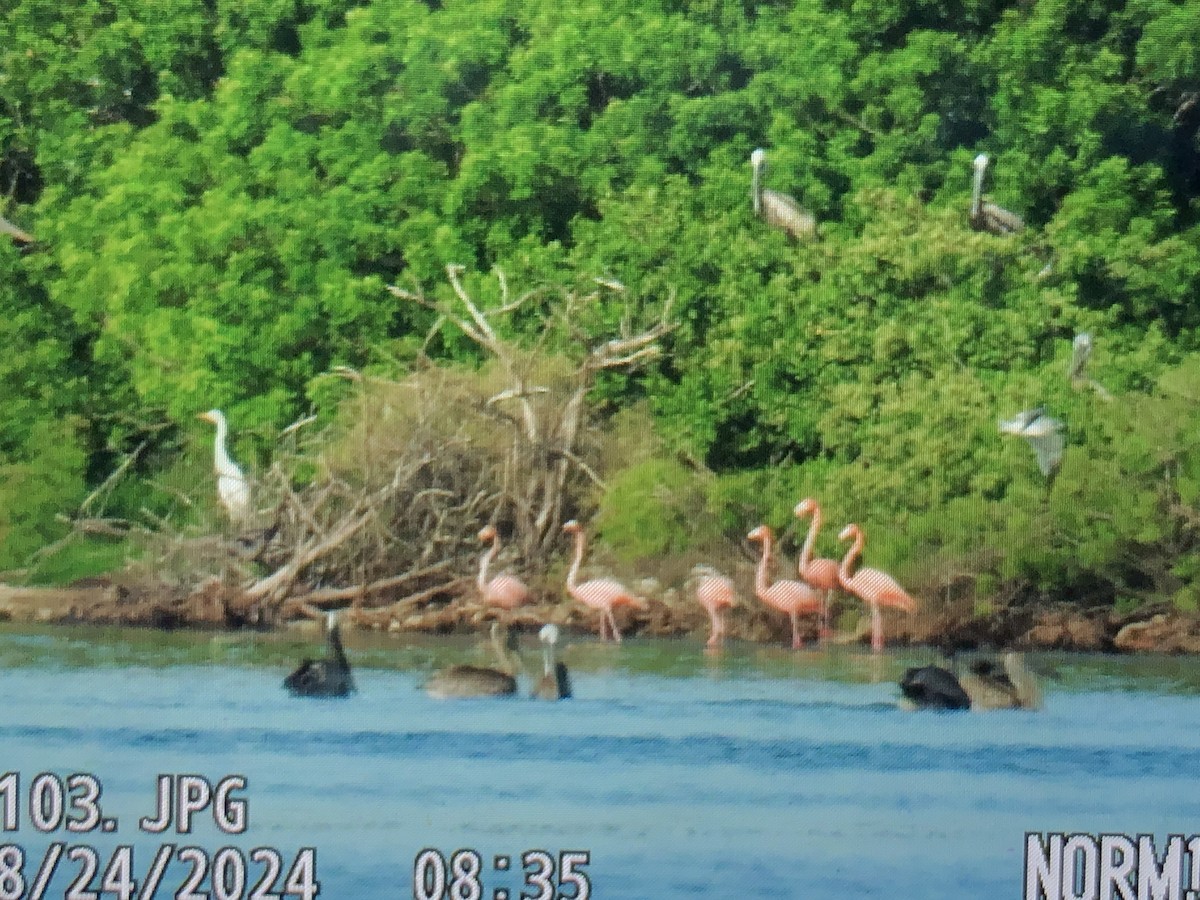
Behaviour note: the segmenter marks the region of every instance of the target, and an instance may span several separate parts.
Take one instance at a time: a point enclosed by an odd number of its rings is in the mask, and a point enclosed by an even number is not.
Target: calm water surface
[[[103,813],[119,820],[114,834],[38,834],[22,805],[20,830],[5,837],[25,848],[34,869],[51,841],[94,845],[105,863],[119,843],[134,846],[134,876],[141,878],[160,844],[278,848],[288,863],[304,845],[316,847],[321,898],[411,897],[413,861],[422,848],[479,850],[485,898],[504,888],[514,900],[522,890],[520,854],[529,849],[588,850],[594,897],[795,897],[1008,898],[1020,896],[1025,831],[1195,833],[1200,830],[1200,661],[1180,658],[1112,658],[1050,654],[1030,659],[1047,677],[1045,711],[968,714],[907,713],[897,710],[895,682],[906,666],[934,661],[929,653],[892,651],[879,660],[852,649],[800,652],[735,644],[716,660],[703,655],[697,641],[628,641],[620,648],[570,638],[562,654],[572,670],[576,697],[560,704],[518,700],[433,701],[418,686],[435,666],[485,657],[470,641],[352,634],[346,639],[360,690],[346,701],[299,700],[284,695],[280,680],[302,655],[321,652],[319,636],[210,635],[91,629],[15,630],[0,631],[5,693],[0,733],[4,772],[20,772],[23,792],[37,773],[91,772],[101,778]],[[206,813],[191,834],[139,835],[136,819],[154,814],[157,774],[245,775],[250,823],[244,835],[224,835]],[[157,896],[172,896],[190,868],[174,861]],[[48,896],[62,896],[79,863],[63,861]],[[537,666],[536,640],[525,636],[526,662]],[[513,871],[495,871],[495,856],[512,856]]]

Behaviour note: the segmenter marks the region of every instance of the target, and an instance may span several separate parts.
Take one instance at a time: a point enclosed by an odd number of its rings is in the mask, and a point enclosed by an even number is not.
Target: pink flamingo
[[[487,581],[488,568],[499,552],[500,544],[498,533],[494,526],[488,524],[479,532],[478,537],[481,542],[492,541],[491,547],[481,558],[477,584],[484,603],[496,607],[510,611],[528,602],[530,597],[530,592],[527,586],[516,576],[506,573],[502,573]]]
[[[710,649],[717,649],[724,639],[726,632],[726,621],[723,612],[734,607],[735,592],[732,580],[708,566],[701,565],[694,568],[693,572],[697,577],[695,588],[695,597],[708,613],[711,621],[711,634],[705,646]]]
[[[884,643],[880,605],[893,606],[911,614],[916,608],[915,600],[889,575],[877,569],[861,567],[851,575],[852,564],[861,555],[866,538],[858,524],[847,524],[839,535],[839,541],[853,539],[853,543],[842,560],[839,569],[839,578],[842,588],[868,603],[871,607],[872,649],[877,653],[883,649]]]
[[[822,515],[818,504],[814,498],[805,498],[795,508],[794,512],[797,517],[811,516],[811,524],[800,554],[798,572],[801,578],[813,587],[823,591],[821,611],[820,637],[823,639],[829,637],[830,597],[832,592],[840,586],[837,560],[824,558],[812,559],[816,537],[821,527]]]
[[[644,610],[648,607],[646,601],[635,595],[614,579],[593,579],[580,584],[577,579],[584,552],[585,538],[582,527],[573,519],[563,525],[563,532],[574,534],[574,559],[567,575],[566,588],[572,597],[588,606],[600,611],[600,640],[607,640],[607,629],[610,625],[613,639],[619,643],[621,638],[613,613],[613,607],[625,605]]]
[[[798,649],[804,646],[799,634],[799,614],[821,613],[821,598],[813,588],[801,581],[791,580],[779,580],[772,584],[768,583],[773,537],[771,529],[766,525],[759,525],[746,536],[748,540],[762,542],[762,555],[756,570],[755,590],[757,595],[764,603],[789,615],[792,627],[792,648]]]

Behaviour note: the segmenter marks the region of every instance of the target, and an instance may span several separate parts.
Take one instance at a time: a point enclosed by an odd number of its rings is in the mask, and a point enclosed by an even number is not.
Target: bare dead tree
[[[652,312],[627,312],[613,334],[598,340],[581,332],[578,323],[588,315],[613,313],[603,302],[624,299],[622,285],[597,281],[598,290],[585,294],[532,292],[513,299],[499,272],[500,302],[485,307],[464,286],[462,266],[447,266],[449,290],[438,300],[392,286],[392,294],[437,311],[440,325],[455,328],[485,352],[481,367],[424,363],[403,374],[362,372],[342,367],[327,373],[346,385],[336,412],[323,427],[310,415],[280,432],[271,465],[254,477],[255,511],[239,533],[229,533],[226,519],[185,495],[174,498],[184,525],[144,509],[138,565],[146,578],[156,579],[173,620],[267,622],[291,615],[316,615],[327,607],[351,605],[361,622],[381,625],[416,614],[440,617],[441,608],[419,609],[434,601],[474,596],[472,575],[480,548],[476,535],[484,523],[504,523],[512,533],[507,543],[533,577],[561,546],[561,525],[603,481],[600,429],[592,428],[586,399],[600,372],[633,369],[661,353],[661,338],[671,330],[669,297]],[[529,316],[534,297],[549,298],[539,306],[541,326],[526,340],[503,336],[500,321],[520,310]]]
[[[503,464],[503,490],[492,518],[502,518],[506,506],[511,512],[516,540],[526,561],[542,561],[559,542],[568,483],[573,475],[603,486],[603,481],[581,453],[581,434],[586,418],[585,400],[599,373],[608,370],[631,370],[662,353],[660,340],[674,328],[669,319],[673,297],[668,297],[637,332],[626,318],[622,323],[620,336],[593,343],[578,333],[572,335],[584,349],[571,363],[572,369],[555,377],[531,363],[530,349],[499,335],[494,322],[519,310],[540,294],[534,291],[512,299],[502,271],[496,273],[501,295],[499,304],[487,310],[470,294],[462,282],[463,266],[451,264],[445,269],[457,304],[429,299],[423,294],[392,285],[387,288],[394,295],[438,312],[440,323],[449,323],[485,351],[500,366],[506,385],[486,400],[485,411],[503,425],[507,435]],[[570,331],[579,311],[602,301],[602,291],[580,295],[567,290],[554,315],[544,321],[539,343],[544,345],[552,331],[565,327]],[[600,281],[599,285],[611,291],[623,291],[623,287]]]

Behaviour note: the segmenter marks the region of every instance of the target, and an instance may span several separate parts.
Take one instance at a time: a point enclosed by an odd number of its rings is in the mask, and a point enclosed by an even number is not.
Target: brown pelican
[[[918,668],[908,668],[900,683],[901,691],[905,699],[904,705],[908,708],[919,709],[962,710],[971,708],[971,700],[957,678],[950,670],[937,666],[931,665]]]
[[[217,478],[218,497],[232,521],[237,522],[245,519],[249,515],[251,498],[249,484],[243,472],[230,456],[226,447],[228,428],[226,418],[220,410],[214,409],[207,412],[199,414],[198,418],[216,425],[216,433],[214,443],[214,467]]]
[[[13,238],[14,241],[24,244],[34,243],[36,238],[19,228],[0,215],[0,234],[6,234]]]
[[[1106,401],[1110,401],[1114,398],[1102,385],[1088,376],[1086,371],[1088,362],[1093,349],[1093,341],[1089,332],[1081,332],[1074,337],[1072,348],[1072,357],[1068,372],[1068,379],[1074,388],[1092,387],[1101,398]]]
[[[306,658],[295,671],[285,678],[283,685],[293,696],[314,697],[345,697],[355,690],[349,663],[342,645],[335,613],[329,612],[326,619],[328,652],[326,659],[316,661]]]
[[[1041,692],[1035,676],[1026,669],[1021,654],[1010,652],[1004,655],[1002,666],[991,659],[977,659],[971,662],[968,673],[961,677],[960,683],[971,699],[971,708],[976,709],[1008,709],[1012,708],[1039,709],[1042,704]]]
[[[798,240],[807,240],[816,237],[816,221],[812,214],[801,207],[795,199],[788,195],[771,190],[767,190],[762,187],[762,175],[766,165],[765,152],[762,148],[757,148],[751,154],[752,178],[752,197],[754,214],[772,226],[786,231]]]
[[[428,695],[436,699],[445,699],[516,695],[517,683],[514,674],[519,664],[515,659],[515,634],[502,627],[499,622],[493,622],[491,628],[491,644],[498,661],[498,668],[493,668],[471,665],[454,665],[436,672],[425,682],[424,689]]]
[[[563,662],[555,660],[555,649],[559,636],[559,628],[553,624],[546,624],[539,632],[539,640],[543,645],[543,656],[544,674],[534,687],[531,696],[537,699],[552,700],[569,699],[572,694],[568,670]]]
[[[974,160],[974,178],[972,198],[969,216],[970,225],[974,230],[985,231],[1000,235],[1018,232],[1024,228],[1024,222],[1019,216],[992,203],[982,201],[982,192],[984,176],[990,158],[981,152]]]
[[[987,658],[974,659],[970,664],[968,673],[959,677],[948,669],[933,665],[908,669],[900,683],[904,706],[911,709],[976,710],[1005,709],[1039,709],[1043,700],[1036,678],[1025,668],[1020,654],[1010,652],[1004,655],[1002,666]]]

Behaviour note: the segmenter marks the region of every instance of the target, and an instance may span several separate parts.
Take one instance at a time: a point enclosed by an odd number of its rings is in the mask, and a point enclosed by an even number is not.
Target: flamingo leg
[[[827,640],[831,636],[830,623],[830,597],[832,593],[832,589],[826,589],[823,595],[821,604],[819,634],[821,641]]]
[[[792,611],[790,614],[792,629],[792,637],[793,635],[792,646],[793,649],[800,649],[804,646],[799,633],[799,619],[798,612]]]
[[[706,647],[713,648],[719,644],[721,637],[721,631],[720,620],[715,610],[709,610],[710,620],[710,636],[707,642]]]
[[[871,609],[872,647],[873,652],[878,653],[883,650],[884,644],[882,620],[882,616],[879,607],[877,603],[872,602]]]
[[[622,639],[615,620],[615,617],[610,607],[606,612],[610,625],[613,637],[616,643],[621,643]]]
[[[601,608],[600,612],[599,627],[599,639],[602,641],[608,641],[607,628],[607,619],[605,615],[605,611]]]

